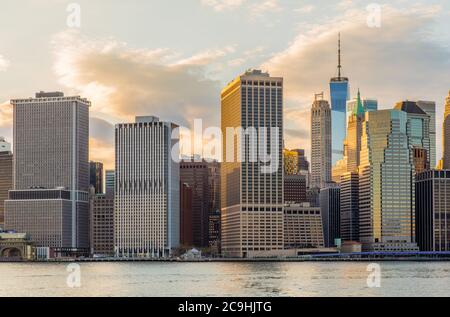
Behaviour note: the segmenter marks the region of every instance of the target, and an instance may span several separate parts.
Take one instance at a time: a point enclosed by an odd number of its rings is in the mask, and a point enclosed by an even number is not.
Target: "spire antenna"
[[[341,80],[341,67],[342,69],[341,60],[341,42],[340,33],[339,31],[338,38],[338,79]]]

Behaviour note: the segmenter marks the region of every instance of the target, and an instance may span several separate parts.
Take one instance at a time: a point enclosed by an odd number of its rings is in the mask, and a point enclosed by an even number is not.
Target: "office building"
[[[439,252],[443,251],[450,252],[450,170],[429,170],[417,175],[416,186],[416,235],[417,243],[421,251],[435,251]]]
[[[114,198],[115,188],[115,171],[113,170],[106,170],[105,173],[105,194],[110,198]]]
[[[311,109],[311,182],[310,187],[314,187],[321,188],[331,181],[332,173],[331,156],[332,152],[331,135],[331,112],[330,107],[327,101],[323,100],[323,93],[315,96],[316,97]]]
[[[181,183],[180,194],[180,242],[182,246],[186,247],[190,247],[194,245],[193,232],[193,190],[189,185],[185,183]]]
[[[443,151],[442,168],[447,170],[450,169],[450,92],[449,90],[449,95],[446,99],[444,118],[443,129]]]
[[[356,111],[359,105],[361,102],[364,112],[377,111],[378,109],[378,101],[375,99],[371,99],[361,98],[360,96],[360,92],[358,89],[358,97],[348,101],[346,106],[347,110],[347,130],[348,128],[348,123],[351,117]]]
[[[208,162],[208,181],[210,193],[209,222],[209,246],[218,247],[220,248],[220,232],[221,224],[220,220],[221,216],[220,209],[220,194],[221,196],[220,187],[221,180],[220,169],[220,163],[214,160],[215,161]]]
[[[173,137],[176,125],[172,123],[159,121],[156,117],[150,116],[146,117],[136,117],[136,123],[124,123],[115,125],[116,152],[115,185],[116,183],[115,194],[114,218],[115,224],[115,256],[133,258],[133,257],[156,258],[171,256],[173,250],[179,246],[180,240],[180,171],[177,151],[178,139]],[[172,159],[172,154],[175,155],[176,160]]]
[[[209,247],[209,219],[211,203],[211,190],[209,186],[209,172],[208,163],[204,160],[199,161],[189,160],[183,160],[180,164],[180,180],[182,184],[187,184],[190,188],[192,192],[192,220],[193,242],[193,246],[198,247]]]
[[[4,224],[4,202],[8,197],[8,191],[12,189],[13,183],[13,156],[11,150],[11,145],[2,137],[0,137],[0,228],[3,228]]]
[[[108,197],[104,194],[98,194],[92,193],[91,204],[90,224],[91,254],[95,255],[110,256],[114,256],[114,200]]]
[[[255,70],[251,70],[238,77],[224,88],[221,95],[221,122],[223,134],[227,134],[227,129],[241,127],[251,135],[252,131],[266,132],[270,151],[273,155],[270,163],[265,162],[260,156],[258,160],[252,160],[252,153],[255,148],[254,141],[259,139],[246,136],[240,149],[242,160],[238,160],[238,153],[227,152],[227,146],[231,149],[229,142],[237,138],[228,138],[224,148],[224,161],[221,165],[221,209],[222,253],[226,256],[247,257],[248,253],[255,251],[271,252],[281,251],[284,245],[283,234],[283,136],[283,79]],[[265,145],[263,140],[259,146]]]
[[[63,93],[50,93],[40,92],[33,98],[12,100],[14,121],[14,180],[13,189],[9,194],[9,199],[5,201],[5,229],[28,233],[37,247],[48,247],[53,248],[62,255],[87,254],[89,250],[89,166],[88,156],[89,136],[89,101],[78,96],[64,97]]]
[[[430,168],[435,168],[437,164],[436,143],[436,103],[432,101],[417,101],[417,106],[425,112],[430,118],[429,128],[430,144],[430,153],[428,153],[430,164]]]
[[[348,172],[341,177],[340,186],[340,227],[341,239],[344,241],[359,241],[359,174],[356,172]]]
[[[95,189],[95,194],[102,194],[103,192],[103,163],[99,162],[95,162],[91,161],[89,164],[90,172],[90,185],[94,187]]]
[[[284,171],[285,175],[297,175],[299,171],[299,157],[298,152],[285,149],[283,152],[284,156]]]
[[[341,76],[342,65],[341,64],[341,45],[340,34],[339,34],[338,57],[338,72],[337,77],[331,78],[330,83],[331,116],[333,132],[332,143],[332,165],[336,164],[337,161],[343,158],[343,148],[346,132],[346,104],[349,98],[349,79],[345,77]]]
[[[307,186],[306,177],[303,175],[284,175],[284,199],[285,203],[294,204],[298,204],[302,203],[307,202],[307,196],[306,194],[307,190]]]
[[[307,202],[302,204],[286,204],[284,211],[284,239],[285,249],[324,248],[324,240],[322,220],[320,207],[311,207]]]
[[[362,242],[364,250],[380,250],[401,251],[416,250],[414,220],[415,209],[414,184],[414,167],[409,143],[408,128],[408,112],[396,110],[380,110],[373,112],[367,112],[363,127],[363,132],[361,146],[361,162],[359,168],[359,220],[360,242]]]
[[[340,218],[341,214],[340,209],[340,186],[333,183],[328,183],[325,188],[320,189],[320,206],[323,225],[324,239],[325,247],[335,247],[335,240],[341,238],[340,229]]]

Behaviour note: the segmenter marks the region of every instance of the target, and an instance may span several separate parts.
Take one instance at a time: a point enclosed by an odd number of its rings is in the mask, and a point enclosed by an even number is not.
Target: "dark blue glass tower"
[[[330,93],[332,116],[332,163],[333,165],[339,160],[343,158],[343,150],[346,133],[346,104],[349,99],[349,79],[341,76],[341,56],[340,35],[339,33],[338,50],[338,76],[331,79],[330,82]]]

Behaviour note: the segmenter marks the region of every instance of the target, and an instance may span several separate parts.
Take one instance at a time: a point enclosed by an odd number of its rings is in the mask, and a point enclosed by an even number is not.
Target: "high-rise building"
[[[14,119],[14,184],[8,200],[5,201],[5,228],[28,233],[37,247],[51,247],[57,249],[63,254],[75,252],[89,253],[89,172],[88,149],[89,143],[89,101],[78,96],[64,97],[63,93],[50,93],[40,92],[33,98],[12,100]]]
[[[353,114],[349,118],[346,141],[346,149],[347,165],[346,172],[357,172],[360,162],[361,139],[362,133],[362,124],[364,120],[365,110],[361,98],[360,93],[358,90],[357,106],[354,110]]]
[[[13,183],[13,156],[11,150],[11,145],[2,137],[0,137],[0,228],[3,228],[4,224],[4,202],[8,197],[8,191],[12,189]]]
[[[180,194],[180,241],[181,245],[186,247],[190,247],[194,245],[193,232],[193,213],[192,215],[193,207],[193,190],[189,185],[185,183],[181,183]]]
[[[224,145],[224,161],[221,165],[221,185],[222,253],[226,256],[246,257],[251,251],[272,251],[283,250],[283,167],[282,163],[283,147],[283,79],[274,77],[253,69],[238,77],[224,88],[221,95],[221,122],[223,134],[227,135],[226,131],[242,127],[249,136],[256,130],[260,133],[260,138],[266,134],[272,155],[271,166],[276,168],[267,168],[268,164],[263,159],[255,160],[251,159],[257,137],[247,137],[241,142],[240,153],[243,160],[238,160],[238,153],[231,153],[226,151],[227,147],[233,148],[229,143],[238,138],[226,138],[228,143]],[[265,146],[264,142],[259,142],[260,146]]]
[[[415,212],[414,181],[414,167],[409,143],[408,128],[408,115],[405,111],[393,110],[382,110],[373,112],[367,112],[363,127],[363,132],[361,146],[361,160],[359,168],[359,197],[360,205],[359,222],[360,240],[365,250],[413,250],[417,249],[415,242],[414,216]]]
[[[416,172],[421,172],[430,168],[430,155],[432,152],[430,134],[430,116],[419,107],[416,102],[407,101],[397,103],[394,109],[403,111],[407,113],[407,127],[408,143],[411,148],[414,166]]]
[[[204,160],[199,161],[191,160],[183,160],[180,164],[180,180],[182,184],[187,184],[190,188],[192,192],[192,219],[193,241],[193,246],[200,247],[208,247],[209,243],[209,223],[211,192],[209,185],[209,172],[208,163]]]
[[[309,172],[310,165],[308,160],[307,159],[304,149],[295,149],[291,151],[293,151],[297,152],[298,158],[298,169],[299,173],[303,171]]]
[[[347,130],[348,128],[348,123],[351,117],[356,111],[359,106],[360,103],[362,103],[362,107],[364,111],[364,112],[377,111],[378,109],[378,101],[375,99],[368,99],[362,98],[361,99],[359,89],[358,91],[358,95],[360,95],[353,99],[348,101],[346,106],[347,110]]]
[[[180,184],[178,156],[177,151],[178,139],[174,137],[177,126],[173,123],[160,121],[155,117],[149,116],[147,117],[136,117],[136,123],[129,123],[117,124],[115,128],[116,150],[115,187],[115,204],[114,208],[115,234],[115,255],[121,257],[166,257],[171,255],[174,248],[178,248],[180,241]],[[172,155],[176,156],[174,161]]]
[[[338,58],[338,76],[331,78],[330,83],[331,116],[333,132],[332,143],[332,163],[333,165],[339,160],[343,158],[343,148],[346,132],[346,104],[349,97],[349,79],[341,76],[342,65],[341,64],[341,46],[340,33],[339,35]]]
[[[283,152],[284,158],[284,171],[285,175],[297,175],[299,171],[299,157],[298,152],[285,149]]]
[[[91,161],[89,164],[90,170],[90,185],[94,187],[95,191],[95,194],[102,194],[103,192],[103,163],[99,162],[95,162]]]
[[[417,243],[421,251],[450,251],[450,170],[429,170],[417,175],[416,186],[416,235]]]
[[[209,169],[208,177],[208,181],[210,193],[209,222],[209,246],[220,247],[220,231],[221,225],[220,218],[220,185],[221,181],[220,172],[220,162],[213,160],[215,161],[208,162],[208,171]]]
[[[306,194],[307,190],[307,186],[306,177],[303,175],[284,175],[284,199],[285,203],[294,204],[298,204],[302,203],[307,202],[307,198]]]
[[[307,202],[302,204],[289,204],[285,206],[284,213],[284,244],[286,249],[318,248],[324,248],[324,238],[322,220],[320,207],[311,207]]]
[[[443,129],[443,151],[442,168],[447,170],[450,169],[450,92],[449,90],[449,95],[446,99],[444,118]]]
[[[426,114],[430,116],[429,132],[430,138],[430,153],[428,153],[430,164],[430,168],[435,168],[437,164],[436,145],[436,103],[432,101],[417,101],[417,106],[421,108]]]
[[[114,200],[108,197],[104,194],[98,194],[92,193],[91,205],[90,224],[91,254],[95,255],[112,256],[114,255]]]
[[[105,194],[110,198],[114,198],[115,190],[115,170],[106,170],[105,173]]]
[[[331,112],[329,104],[327,101],[323,100],[323,93],[315,96],[316,97],[311,109],[311,182],[310,187],[322,188],[326,184],[331,181],[332,171],[331,158],[332,154],[331,133]],[[322,97],[322,99],[318,99],[318,97]]]
[[[320,192],[320,204],[323,227],[325,247],[335,247],[335,240],[341,238],[340,227],[340,219],[341,215],[340,208],[340,186],[333,183],[329,183],[326,187],[322,188]]]
[[[340,183],[340,227],[341,239],[344,241],[359,241],[359,174],[356,172],[349,172],[342,175]]]

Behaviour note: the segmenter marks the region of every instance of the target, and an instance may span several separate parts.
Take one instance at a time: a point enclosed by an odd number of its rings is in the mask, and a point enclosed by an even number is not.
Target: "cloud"
[[[250,6],[250,10],[251,14],[255,17],[260,17],[270,12],[278,12],[282,11],[282,8],[279,3],[278,0],[261,0],[263,1],[258,1],[252,5]]]
[[[212,7],[215,11],[226,11],[233,10],[242,6],[246,1],[247,0],[202,0],[201,2],[203,5]]]
[[[395,102],[403,99],[418,100],[436,100],[440,106],[448,90],[450,67],[450,52],[446,46],[430,40],[429,27],[433,25],[435,8],[417,8],[407,11],[398,11],[388,6],[384,6],[382,12],[382,28],[369,28],[366,23],[367,12],[363,10],[349,9],[343,16],[324,24],[313,26],[299,34],[284,51],[279,52],[261,66],[264,70],[269,70],[273,76],[283,76],[285,80],[285,100],[286,112],[291,109],[299,115],[305,115],[300,122],[298,117],[286,116],[286,128],[294,128],[304,121],[309,121],[309,111],[315,92],[328,91],[328,79],[336,75],[337,53],[337,33],[341,31],[343,44],[343,74],[349,77],[353,92],[360,86],[363,96],[377,98],[382,108],[392,108]],[[309,138],[295,139],[305,147],[309,147]],[[291,143],[290,147],[300,147]],[[437,110],[441,114],[442,107]]]
[[[4,72],[5,71],[9,68],[10,64],[10,61],[6,59],[3,55],[0,55],[0,72]]]
[[[316,7],[313,5],[307,5],[303,6],[294,10],[294,12],[302,14],[309,13],[310,13],[315,10]]]

